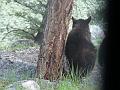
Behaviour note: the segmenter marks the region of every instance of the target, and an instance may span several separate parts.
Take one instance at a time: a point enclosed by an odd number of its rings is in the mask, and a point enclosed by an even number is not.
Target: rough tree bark
[[[40,53],[38,58],[37,67],[37,77],[46,79],[51,81],[56,80],[58,80],[60,77],[62,69],[62,62],[63,56],[64,46],[66,39],[67,31],[71,14],[71,12],[70,14],[72,8],[73,0],[48,0],[48,7],[46,24],[44,29],[44,33],[42,43],[40,50]]]

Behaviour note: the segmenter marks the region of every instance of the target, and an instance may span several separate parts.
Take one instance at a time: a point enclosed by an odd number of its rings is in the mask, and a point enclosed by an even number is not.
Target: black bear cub
[[[93,68],[95,64],[96,56],[96,49],[92,43],[91,40],[91,34],[89,28],[89,22],[91,21],[91,17],[88,17],[90,18],[83,20],[85,19],[81,19],[77,20],[76,19],[72,17],[73,24],[71,32],[68,35],[68,37],[66,43],[65,50],[65,54],[67,59],[69,63],[70,68],[70,72],[71,70],[75,73],[74,74],[80,75],[78,76],[83,77],[87,75]]]

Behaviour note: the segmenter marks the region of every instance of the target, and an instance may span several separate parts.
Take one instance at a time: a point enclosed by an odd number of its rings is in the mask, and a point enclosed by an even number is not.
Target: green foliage
[[[34,40],[34,38],[39,31],[42,31],[41,24],[42,19],[44,11],[46,10],[41,8],[45,8],[46,4],[46,0],[20,0],[22,1],[16,0],[0,0],[0,12],[1,10],[0,15],[0,40],[1,44],[0,46],[0,50],[9,50],[10,48],[11,43],[17,40],[22,39],[29,39]],[[19,46],[17,46],[13,48],[10,49],[16,49],[14,50],[19,49],[27,48],[30,46],[17,45]]]
[[[106,24],[105,19],[104,13],[105,14],[106,13],[105,8],[106,10],[106,5],[107,5],[105,1],[106,0],[75,0],[75,2],[73,10],[73,16],[77,18],[87,18],[88,16],[92,16],[92,24],[100,24],[102,26],[105,22]]]
[[[46,10],[47,0],[0,0],[0,41],[4,39],[5,42],[9,41],[14,42],[14,40],[23,39],[29,39],[34,40],[35,37],[38,32],[43,30],[43,21],[42,23],[43,18],[46,14]],[[104,15],[106,11],[105,6],[106,8],[106,5],[105,0],[74,0],[74,5],[72,13],[72,17],[73,16],[77,18],[87,18],[88,16],[92,16],[92,20],[91,24],[98,24],[102,27],[105,27],[106,25],[106,23]]]
[[[0,39],[2,40],[7,38],[9,40],[7,37],[14,38],[15,40],[20,38],[31,39],[33,40],[36,35],[39,31],[42,31],[41,24],[42,18],[45,13],[46,5],[47,4],[46,0],[20,0],[22,1],[16,0],[3,0],[1,1],[0,2],[0,20],[1,18],[0,25]],[[11,42],[14,41],[13,39]]]

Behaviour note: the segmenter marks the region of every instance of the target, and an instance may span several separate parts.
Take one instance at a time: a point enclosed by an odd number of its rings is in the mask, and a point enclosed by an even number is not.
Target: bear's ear
[[[73,16],[72,19],[73,22],[76,21],[76,20]]]
[[[85,20],[87,24],[89,24],[91,20],[91,15],[89,18]]]

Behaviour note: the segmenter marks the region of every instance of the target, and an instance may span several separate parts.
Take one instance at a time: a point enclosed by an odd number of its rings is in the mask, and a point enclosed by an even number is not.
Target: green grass
[[[99,90],[100,88],[96,85],[91,84],[90,80],[89,82],[89,77],[87,77],[83,79],[81,79],[77,76],[71,72],[71,74],[66,75],[68,76],[63,76],[63,79],[58,83],[57,88],[56,90]]]
[[[0,80],[0,90],[4,90],[6,86],[12,83],[14,81],[4,80]]]
[[[60,83],[59,84],[57,88],[57,90],[99,90],[99,88],[93,85],[94,86],[87,84],[87,85],[82,83],[78,83],[67,80],[65,80]]]
[[[73,75],[66,75],[68,76],[63,76],[61,80],[55,85],[52,84],[48,82],[46,82],[42,80],[38,80],[34,78],[30,80],[35,80],[39,85],[42,90],[100,90],[100,88],[96,85],[91,84],[89,80],[88,79],[90,78],[87,77],[82,80],[78,77]],[[6,86],[15,82],[17,81],[7,80],[1,80],[0,83],[0,90],[4,90]],[[16,84],[17,89],[15,90],[23,90],[25,89],[21,89],[21,86]],[[26,79],[28,79],[27,77]]]

